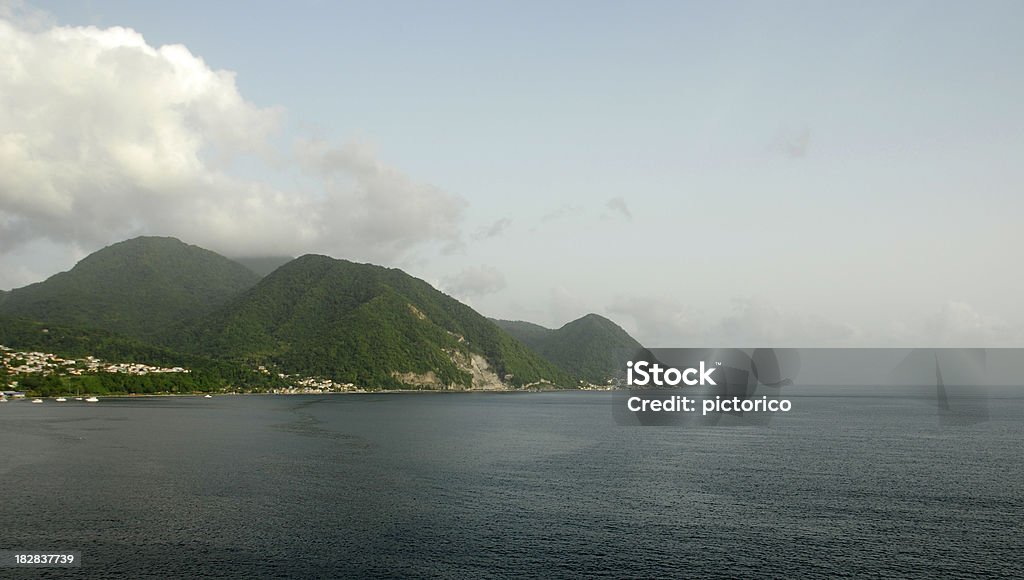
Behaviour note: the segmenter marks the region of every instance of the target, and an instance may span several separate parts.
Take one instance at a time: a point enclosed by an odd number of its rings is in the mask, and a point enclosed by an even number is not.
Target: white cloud
[[[805,128],[797,132],[790,132],[779,136],[772,148],[792,159],[801,159],[807,156],[810,148],[811,137],[809,129]]]
[[[650,347],[676,347],[694,344],[702,328],[700,323],[695,318],[693,312],[673,300],[648,296],[617,296],[607,310],[613,318],[620,318],[619,322],[641,343]]]
[[[512,223],[512,218],[502,218],[487,226],[480,228],[474,233],[473,238],[476,240],[480,240],[489,239],[501,236]]]
[[[323,141],[305,141],[298,144],[296,154],[301,164],[324,179],[326,197],[318,209],[321,219],[321,234],[333,247],[364,248],[362,254],[371,259],[392,258],[419,244],[434,241],[443,242],[451,246],[460,244],[461,238],[460,225],[466,201],[431,185],[416,182],[398,170],[381,163],[369,147],[351,144],[341,147],[332,147]]]
[[[787,310],[757,298],[733,298],[731,310],[723,315],[691,311],[676,299],[647,296],[618,296],[607,309],[613,318],[620,317],[622,325],[644,345],[656,347],[822,347],[917,348],[954,347],[1018,347],[1024,344],[1024,329],[980,312],[968,304],[956,301],[947,301],[930,315],[908,321],[896,321],[884,328],[863,329],[852,323],[824,317],[816,313]]]
[[[852,327],[826,320],[816,315],[785,311],[763,301],[752,299],[734,299],[731,312],[718,318],[690,310],[674,299],[645,296],[618,296],[608,308],[610,313],[627,317],[624,324],[643,345],[654,347],[724,347],[848,346],[858,336]]]
[[[632,214],[625,201],[622,197],[615,197],[608,200],[605,207],[614,214],[617,214],[627,220],[632,220]]]
[[[15,22],[22,27],[32,29],[39,29],[45,27],[52,26],[52,18],[47,12],[34,8],[22,0],[0,0],[0,19]]]
[[[27,266],[19,264],[15,264],[11,267],[5,268],[0,274],[0,289],[15,288],[21,287],[32,283],[37,282],[45,277],[42,273],[36,272]]]
[[[958,301],[947,301],[931,316],[925,322],[925,333],[929,338],[929,346],[962,347],[988,347],[1011,344],[1021,345],[1021,333],[1002,320],[982,313],[969,304]]]
[[[458,273],[443,280],[441,284],[445,291],[456,297],[469,299],[495,293],[506,287],[506,281],[504,276],[501,272],[490,266],[476,266],[467,268]]]
[[[723,344],[752,347],[828,347],[846,345],[855,338],[856,332],[852,327],[824,319],[818,315],[787,311],[763,301],[747,298],[733,300],[733,311],[719,322],[719,335],[725,340]]]
[[[540,218],[540,222],[547,222],[569,218],[579,217],[585,213],[584,208],[578,205],[571,205],[565,204],[547,213]]]
[[[585,315],[589,312],[585,298],[570,291],[562,286],[555,286],[548,289],[547,312],[547,320],[541,321],[543,325],[552,328],[558,328],[566,323],[577,319]]]
[[[420,183],[377,160],[369,149],[354,145],[337,148],[318,142],[304,142],[295,155],[273,151],[272,142],[284,117],[281,110],[255,106],[240,95],[232,72],[213,69],[182,45],[151,47],[139,33],[126,28],[50,27],[38,30],[0,19],[0,255],[37,238],[94,248],[137,234],[168,234],[229,254],[332,252],[339,256],[380,261],[394,259],[422,244],[457,242],[464,201],[438,188]],[[308,191],[286,191],[264,182],[236,177],[225,170],[236,156],[283,162],[285,168],[314,169]]]

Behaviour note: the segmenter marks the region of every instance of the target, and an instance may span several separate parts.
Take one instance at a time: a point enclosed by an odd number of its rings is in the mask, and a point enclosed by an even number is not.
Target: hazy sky
[[[170,235],[230,255],[318,253],[400,267],[467,301],[485,315],[558,325],[591,311],[609,316],[650,346],[908,346],[1024,346],[1024,229],[1024,6],[1023,2],[517,2],[0,2],[0,289],[40,281],[104,245],[140,234]]]

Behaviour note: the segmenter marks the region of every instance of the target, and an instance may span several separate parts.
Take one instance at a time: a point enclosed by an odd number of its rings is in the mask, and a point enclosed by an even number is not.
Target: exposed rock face
[[[453,358],[460,368],[472,374],[472,384],[474,389],[495,390],[503,390],[509,388],[509,385],[505,384],[490,368],[488,361],[483,357],[475,353],[471,353],[468,361],[465,360],[466,356]]]
[[[432,370],[421,374],[409,372],[405,373],[393,372],[392,376],[400,381],[407,386],[434,389],[441,389],[448,388],[438,378]]]
[[[422,320],[427,320],[427,316],[421,311],[412,304],[407,304],[410,310],[417,319]]]
[[[472,375],[472,389],[481,390],[506,390],[512,387],[508,384],[503,382],[497,374],[491,370],[489,363],[483,356],[475,353],[466,354],[461,352],[449,353],[458,368]],[[444,384],[432,370],[425,373],[404,372],[404,373],[395,372],[391,375],[409,387],[432,389],[457,389],[462,387],[455,384]]]

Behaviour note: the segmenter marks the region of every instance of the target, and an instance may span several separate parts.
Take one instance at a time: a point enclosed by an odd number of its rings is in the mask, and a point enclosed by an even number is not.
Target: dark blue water
[[[79,550],[85,566],[77,570],[0,570],[14,577],[293,577],[437,576],[784,577],[901,576],[1024,577],[1024,488],[1022,398],[991,399],[988,420],[974,425],[940,428],[933,403],[897,397],[794,397],[794,411],[764,427],[621,427],[613,421],[608,393],[443,394],[312,396],[254,396],[105,400],[100,403],[0,404],[0,492],[0,549]]]

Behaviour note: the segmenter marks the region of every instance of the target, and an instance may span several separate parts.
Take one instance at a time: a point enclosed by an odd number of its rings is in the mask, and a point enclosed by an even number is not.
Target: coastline
[[[207,394],[213,398],[229,396],[297,396],[320,395],[368,395],[391,394],[529,394],[556,392],[607,392],[615,389],[603,389],[572,388],[556,389],[457,389],[431,390],[393,389],[327,392],[289,392],[285,393],[265,392],[227,392],[157,393],[125,393],[107,394],[85,393],[78,395],[63,395],[87,397],[93,396],[105,399],[128,399],[180,397],[184,398],[193,397],[204,398]],[[36,397],[47,401],[53,401],[58,397]],[[26,399],[8,400],[12,402],[31,401],[27,396]],[[80,401],[66,401],[70,402],[82,402]]]

